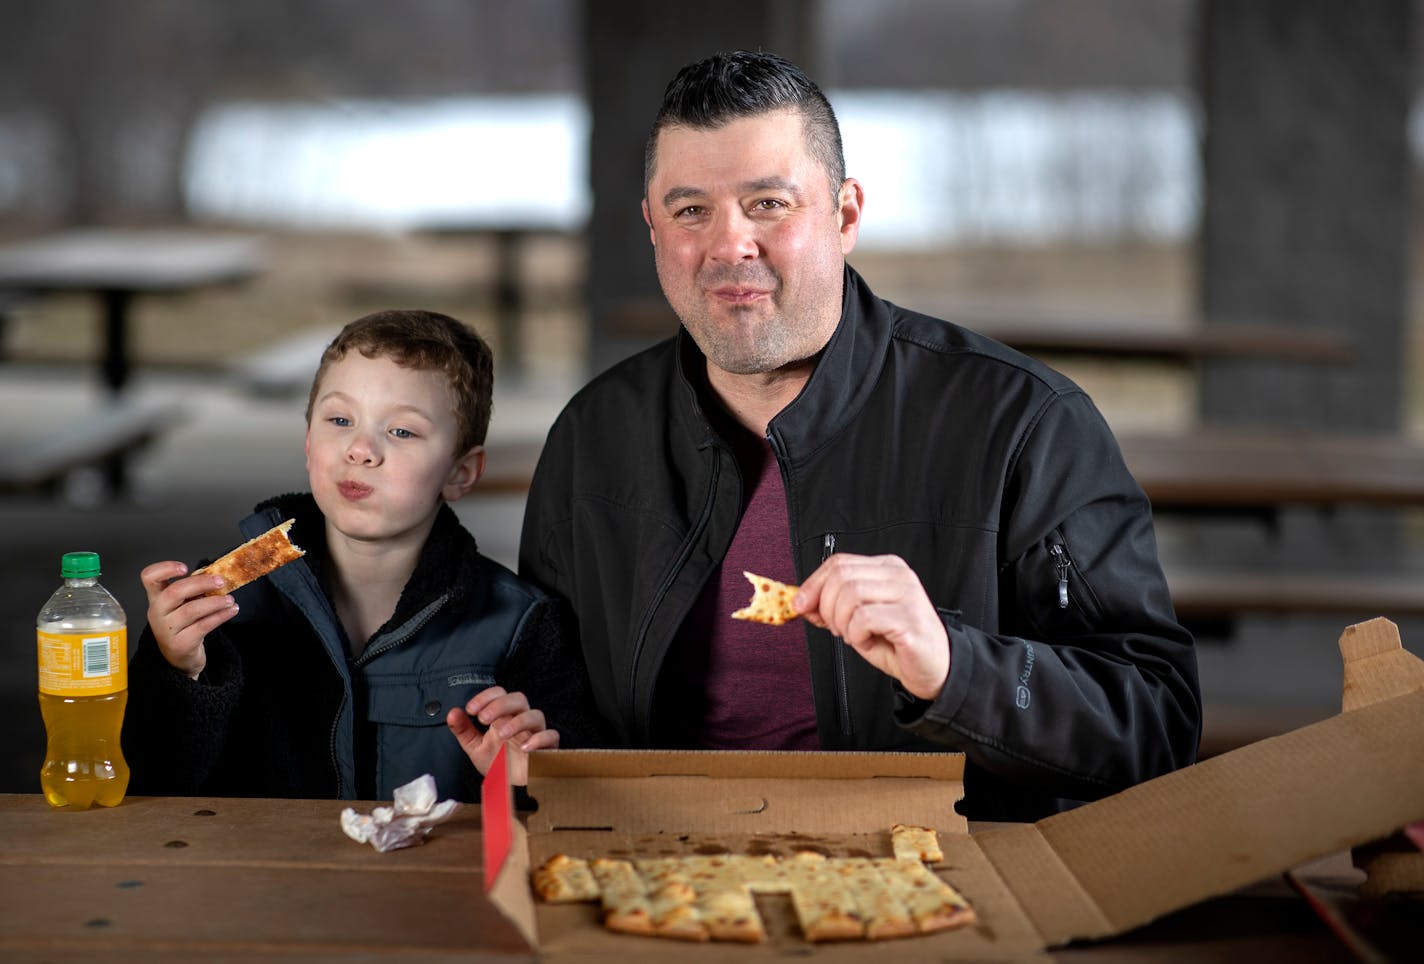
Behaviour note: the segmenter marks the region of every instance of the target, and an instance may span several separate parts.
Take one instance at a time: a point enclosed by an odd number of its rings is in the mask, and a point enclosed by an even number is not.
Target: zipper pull
[[[1058,605],[1059,609],[1067,609],[1069,604],[1068,587],[1068,579],[1069,565],[1063,545],[1053,543],[1049,548],[1049,553],[1053,558],[1058,577],[1057,589]]]
[[[835,552],[836,546],[836,538],[834,532],[828,532],[824,535],[823,542],[823,550],[821,558],[821,562],[825,562]]]

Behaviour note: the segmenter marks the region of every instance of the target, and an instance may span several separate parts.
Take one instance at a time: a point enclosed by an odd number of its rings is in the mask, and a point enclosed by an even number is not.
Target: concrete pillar
[[[1331,0],[1202,0],[1201,84],[1206,128],[1203,155],[1205,197],[1199,256],[1200,305],[1210,324],[1267,322],[1340,332],[1351,338],[1357,359],[1354,365],[1319,365],[1251,360],[1212,360],[1203,366],[1200,410],[1204,422],[1221,424],[1261,423],[1324,430],[1392,431],[1400,427],[1408,289],[1409,169],[1407,122],[1411,91],[1412,3],[1406,0],[1341,3]]]

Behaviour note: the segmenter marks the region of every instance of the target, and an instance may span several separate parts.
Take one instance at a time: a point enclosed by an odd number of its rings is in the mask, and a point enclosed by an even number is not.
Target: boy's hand
[[[531,708],[523,692],[508,693],[502,687],[494,686],[477,693],[464,707],[453,707],[446,716],[447,724],[467,755],[481,773],[486,773],[501,745],[507,745],[509,771],[511,782],[519,786],[527,785],[528,752],[539,749],[556,749],[559,744],[559,731],[547,727],[543,712]],[[475,725],[476,721],[486,728],[482,731]]]
[[[231,595],[208,596],[203,595],[223,585],[221,577],[208,574],[187,576],[188,567],[181,562],[165,561],[152,564],[142,570],[141,579],[148,598],[147,621],[165,659],[174,667],[196,680],[206,665],[204,641],[207,634],[234,616],[239,611]]]

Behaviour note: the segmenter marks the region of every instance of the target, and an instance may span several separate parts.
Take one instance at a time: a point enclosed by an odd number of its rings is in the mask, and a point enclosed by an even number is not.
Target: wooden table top
[[[1424,506],[1424,444],[1404,437],[1308,433],[1285,428],[1272,430],[1203,428],[1190,431],[1149,435],[1126,433],[1118,437],[1127,465],[1155,505],[1183,508],[1200,507],[1272,508],[1288,504],[1346,504],[1406,506]]]
[[[255,238],[175,230],[121,229],[83,229],[63,232],[0,247],[0,287],[46,292],[81,291],[173,292],[208,285],[245,280],[260,270],[261,248]]]
[[[226,960],[264,960],[289,955],[299,960],[464,961],[531,958],[518,932],[483,895],[479,807],[467,807],[435,830],[423,846],[382,854],[345,836],[338,825],[342,801],[130,797],[118,808],[71,812],[51,810],[40,795],[0,795],[0,832],[5,840],[0,866],[0,958],[192,960],[219,953]]]
[[[980,304],[947,302],[934,303],[932,298],[927,306],[912,299],[902,302],[908,307],[949,320],[1029,354],[1065,355],[1194,362],[1210,358],[1243,358],[1323,364],[1345,364],[1355,359],[1355,347],[1348,336],[1329,329],[1256,318],[1207,318],[1184,315],[1131,314],[1118,310],[1051,310],[1040,306],[993,303]]]
[[[0,957],[8,961],[127,960],[189,961],[194,959],[319,961],[533,961],[519,934],[483,895],[480,809],[469,805],[435,830],[425,845],[384,854],[345,838],[337,823],[344,801],[131,797],[118,808],[73,812],[51,810],[40,795],[0,795]],[[1178,912],[1118,939],[1053,950],[1046,958],[1065,962],[1179,960],[1187,950],[1203,959],[1328,960],[1350,960],[1307,906],[1278,881],[1270,882]],[[1341,854],[1302,871],[1314,885],[1348,894],[1359,874]],[[814,956],[870,960],[886,955],[885,944],[817,948]],[[725,951],[725,947],[687,947],[653,941],[646,950],[671,954]],[[1418,916],[1408,939],[1418,939],[1424,915]],[[896,960],[915,949],[906,943],[894,948]]]

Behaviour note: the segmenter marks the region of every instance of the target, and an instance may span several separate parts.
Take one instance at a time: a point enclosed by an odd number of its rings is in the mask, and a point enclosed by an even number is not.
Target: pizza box
[[[546,751],[530,757],[529,791],[540,805],[523,826],[514,817],[501,760],[487,778],[483,819],[487,895],[545,958],[619,960],[635,957],[706,959],[783,957],[788,953],[830,960],[893,954],[895,961],[1029,958],[1051,947],[1121,934],[1178,909],[1268,878],[1312,859],[1375,841],[1424,818],[1424,662],[1403,649],[1394,623],[1380,618],[1347,628],[1339,641],[1344,663],[1343,708],[1335,717],[1229,752],[1034,824],[1002,825],[972,833],[952,806],[963,794],[960,754]],[[889,828],[897,822],[936,828],[946,859],[934,869],[971,900],[979,920],[969,928],[887,942],[805,943],[785,897],[757,898],[771,939],[760,945],[697,944],[605,932],[596,904],[549,905],[536,901],[529,871],[551,855],[631,857],[720,852],[788,854],[805,847],[835,856],[889,856]]]

